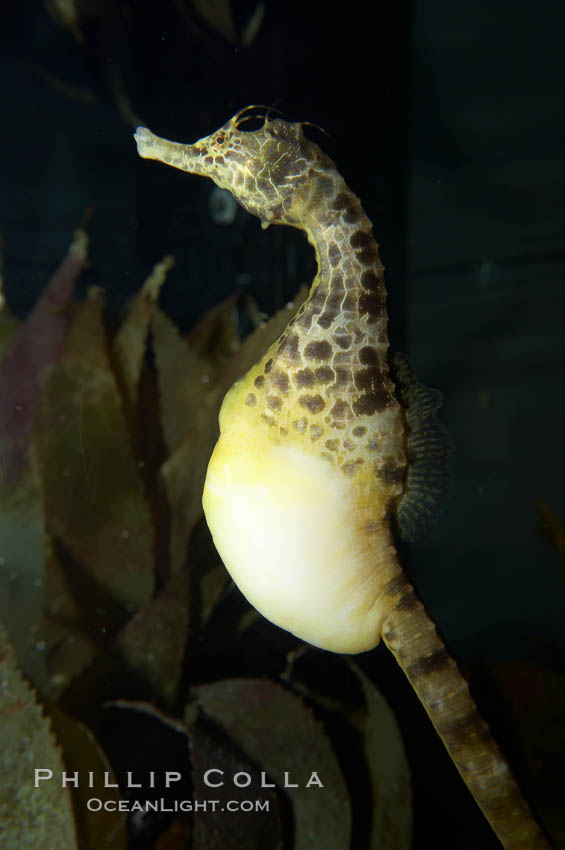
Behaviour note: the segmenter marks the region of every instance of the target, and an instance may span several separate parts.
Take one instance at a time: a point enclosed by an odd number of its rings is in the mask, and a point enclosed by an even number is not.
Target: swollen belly
[[[335,652],[356,653],[370,649],[378,643],[383,615],[378,604],[383,581],[377,566],[378,557],[374,540],[362,531],[370,518],[368,508],[355,503],[355,489],[338,470],[325,460],[302,453],[298,448],[251,440],[241,434],[233,436],[221,434],[209,464],[203,499],[205,514],[216,546],[233,579],[251,604],[269,620],[307,642]]]

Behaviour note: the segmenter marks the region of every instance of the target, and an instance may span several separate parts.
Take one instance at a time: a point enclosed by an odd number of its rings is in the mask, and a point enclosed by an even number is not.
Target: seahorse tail
[[[423,705],[464,781],[477,802],[505,850],[550,850],[550,845],[544,836],[510,771],[508,764],[492,737],[487,725],[479,713],[470,694],[468,684],[449,654],[430,617],[405,577],[400,576],[388,583],[387,594],[392,600],[393,608],[383,622],[382,638],[399,663]]]

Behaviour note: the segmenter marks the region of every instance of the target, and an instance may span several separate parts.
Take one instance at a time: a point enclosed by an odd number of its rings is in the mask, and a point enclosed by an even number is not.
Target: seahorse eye
[[[220,133],[216,138],[216,140],[215,140],[217,144],[221,145],[224,143],[225,139],[225,135],[222,133]]]

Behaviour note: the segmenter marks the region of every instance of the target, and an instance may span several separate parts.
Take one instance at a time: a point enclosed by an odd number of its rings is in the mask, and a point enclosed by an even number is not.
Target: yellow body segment
[[[363,524],[374,516],[374,504],[360,503],[367,488],[352,488],[331,463],[286,443],[278,443],[259,433],[244,417],[237,427],[229,428],[221,434],[209,464],[203,499],[204,510],[216,546],[233,579],[250,602],[268,619],[307,642],[339,653],[357,653],[373,648],[379,641],[383,615],[379,600],[382,593],[383,573],[378,568],[379,555],[363,530]]]

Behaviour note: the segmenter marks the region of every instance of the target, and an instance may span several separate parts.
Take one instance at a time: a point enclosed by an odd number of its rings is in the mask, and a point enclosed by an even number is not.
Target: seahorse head
[[[272,120],[266,115],[260,128],[250,131],[242,129],[242,125],[251,118],[262,117],[248,107],[236,114],[221,128],[191,145],[175,145],[168,155],[165,146],[169,144],[144,128],[137,128],[136,139],[140,156],[147,158],[157,158],[185,171],[210,177],[220,188],[229,190],[241,206],[261,219],[264,228],[273,222],[295,226],[306,219],[310,208],[314,208],[321,195],[331,196],[337,171],[334,164],[315,143],[304,137],[302,123],[290,123],[280,119]]]

